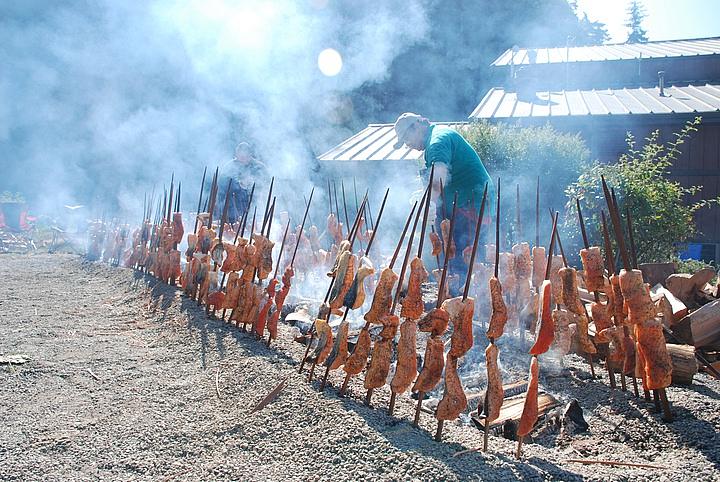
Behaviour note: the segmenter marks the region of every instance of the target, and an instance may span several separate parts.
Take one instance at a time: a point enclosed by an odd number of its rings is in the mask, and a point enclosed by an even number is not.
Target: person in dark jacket
[[[235,223],[240,221],[249,201],[250,194],[253,183],[256,183],[255,197],[262,190],[269,186],[270,178],[265,164],[256,159],[249,144],[241,141],[235,148],[234,158],[221,166],[218,177],[218,195],[213,216],[216,220],[221,218],[226,196],[230,196],[228,200],[228,223]]]

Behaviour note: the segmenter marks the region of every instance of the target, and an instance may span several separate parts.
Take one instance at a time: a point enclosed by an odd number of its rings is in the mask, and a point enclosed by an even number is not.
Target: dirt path
[[[474,454],[453,458],[456,451],[481,445],[482,433],[458,422],[446,424],[444,442],[432,441],[436,421],[424,414],[421,431],[410,426],[412,403],[405,397],[399,398],[395,418],[386,416],[387,390],[376,393],[373,409],[362,405],[362,383],[354,381],[349,399],[338,398],[334,387],[321,394],[296,372],[303,348],[291,341],[288,328],[281,325],[280,339],[272,349],[218,320],[212,320],[174,289],[128,270],[87,263],[71,255],[0,256],[0,354],[25,354],[31,359],[27,364],[0,367],[0,480],[276,480],[465,479],[514,480],[635,479],[658,480],[710,480],[717,478],[720,419],[720,385],[702,374],[692,396],[695,403],[705,406],[700,417],[682,405],[683,393],[672,389],[671,399],[683,417],[689,417],[694,438],[675,434],[641,409],[622,411],[599,402],[592,406],[591,431],[564,444],[526,444],[524,462],[513,460],[514,443],[498,437],[491,437],[492,455]],[[648,431],[668,430],[668,452],[659,447],[633,447],[634,441],[609,440],[619,446],[629,445],[627,453],[598,453],[599,436],[610,437],[627,421],[634,428],[640,417],[650,417]],[[680,472],[577,465],[564,461],[585,455],[680,466]],[[285,376],[289,383],[274,403],[255,414],[250,409]],[[340,386],[340,374],[330,376],[333,387]],[[648,449],[657,455],[638,460]],[[601,384],[596,397],[608,397]],[[685,459],[670,463],[667,454]],[[578,381],[564,380],[569,387]],[[584,451],[578,441],[591,448]]]

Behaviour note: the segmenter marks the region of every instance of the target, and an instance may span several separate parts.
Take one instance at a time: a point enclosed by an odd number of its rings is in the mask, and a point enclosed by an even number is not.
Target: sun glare
[[[331,77],[338,75],[342,69],[342,58],[339,52],[333,49],[329,48],[324,50],[318,55],[318,59],[317,61],[319,70],[326,76]]]

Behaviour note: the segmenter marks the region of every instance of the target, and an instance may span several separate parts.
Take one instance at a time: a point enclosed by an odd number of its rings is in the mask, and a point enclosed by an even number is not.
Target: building
[[[579,47],[540,49],[509,49],[491,64],[499,70],[502,85],[489,90],[470,115],[470,119],[533,126],[549,123],[560,131],[581,133],[595,157],[603,162],[614,162],[626,149],[626,134],[630,130],[639,141],[653,131],[659,129],[661,140],[666,141],[688,121],[698,116],[703,117],[700,128],[683,147],[681,156],[671,169],[670,176],[685,186],[698,185],[704,189],[689,201],[720,196],[720,37],[715,38]],[[701,236],[694,240],[697,244],[695,252],[707,260],[720,260],[720,208],[699,210],[696,219]]]
[[[512,48],[501,54],[493,63],[499,85],[490,89],[469,116],[470,121],[481,120],[531,126],[550,124],[560,131],[581,134],[595,158],[603,162],[614,162],[626,149],[626,132],[631,131],[636,139],[642,139],[658,128],[665,142],[688,121],[701,115],[702,125],[685,146],[669,175],[684,186],[699,185],[704,189],[689,201],[720,196],[720,37],[714,38],[595,46],[531,49]],[[367,128],[320,156],[318,160],[349,168],[361,167],[370,161],[375,169],[382,167],[396,172],[416,169],[423,153],[405,148],[394,150],[395,135],[391,124],[371,124]],[[696,219],[701,235],[695,240],[694,253],[707,260],[720,260],[720,208],[700,210]],[[444,123],[462,130],[463,122]]]

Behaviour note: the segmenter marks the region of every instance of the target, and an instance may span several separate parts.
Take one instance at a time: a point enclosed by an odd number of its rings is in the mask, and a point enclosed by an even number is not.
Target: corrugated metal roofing
[[[533,99],[519,98],[517,92],[508,92],[500,88],[493,88],[485,96],[469,117],[473,119],[490,119],[542,117],[626,115],[653,114],[685,114],[715,112],[720,112],[720,84],[704,84],[706,85],[672,86],[665,88],[665,96],[660,96],[659,88],[634,88],[576,91],[548,91],[536,92]]]
[[[611,44],[594,46],[545,48],[533,49],[519,49],[513,53],[512,49],[508,49],[490,65],[499,66],[558,63],[637,59],[642,55],[642,59],[676,57],[683,57],[705,55],[720,55],[720,36],[711,38],[663,41],[629,44]]]
[[[374,161],[378,160],[415,161],[420,159],[424,154],[420,151],[408,148],[404,146],[397,150],[392,147],[398,141],[394,129],[394,124],[372,124],[317,158],[322,161]],[[465,122],[435,123],[456,129],[468,123]]]

